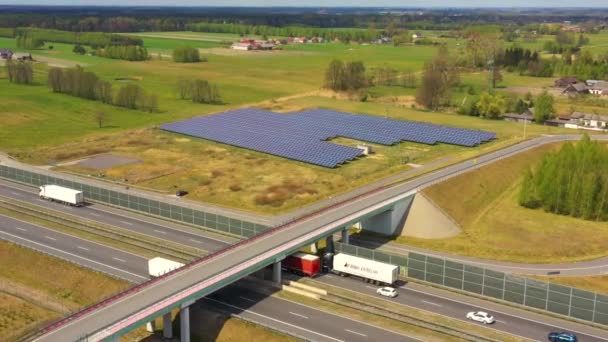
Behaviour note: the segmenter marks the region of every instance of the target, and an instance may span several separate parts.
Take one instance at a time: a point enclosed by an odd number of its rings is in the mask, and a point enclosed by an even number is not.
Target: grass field
[[[19,340],[19,337],[36,328],[71,311],[81,308],[128,287],[128,283],[124,281],[115,279],[62,260],[4,241],[0,241],[0,299],[0,340],[5,341]]]
[[[425,194],[456,220],[463,229],[461,234],[453,238],[438,240],[428,240],[400,237],[398,240],[415,246],[458,254],[499,260],[534,263],[569,262],[593,259],[606,256],[608,249],[608,226],[603,222],[595,222],[547,213],[541,210],[532,210],[521,207],[517,204],[518,186],[522,171],[529,165],[534,165],[545,152],[555,149],[555,145],[547,145],[489,165],[438,184],[424,190]]]

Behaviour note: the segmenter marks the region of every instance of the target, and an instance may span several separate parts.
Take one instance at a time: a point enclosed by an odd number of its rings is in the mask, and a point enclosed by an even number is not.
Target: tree
[[[79,45],[75,45],[73,49],[73,52],[77,54],[84,55],[86,53],[86,49],[82,46],[78,44]]]
[[[98,110],[100,111],[96,111],[94,115],[95,122],[98,124],[98,128],[102,128],[103,127],[107,117],[106,113],[104,111]]]
[[[191,98],[192,94],[193,82],[194,81],[188,80],[181,79],[183,80],[179,80],[177,85],[178,93],[180,99],[186,99]]]
[[[48,78],[47,82],[48,86],[52,89],[53,92],[61,92],[62,72],[61,68],[54,67],[49,69],[48,74]]]
[[[440,106],[449,102],[451,95],[451,88],[459,82],[459,75],[455,67],[449,57],[448,51],[446,47],[441,47],[437,55],[432,61],[425,64],[421,84],[416,96],[416,101],[431,110],[437,110]]]
[[[176,47],[173,51],[172,56],[174,62],[183,63],[189,63],[200,62],[201,60],[200,54],[198,49],[190,46],[184,46],[180,47]]]
[[[351,90],[357,90],[364,87],[366,85],[365,72],[365,67],[362,61],[354,61],[346,63],[345,68],[344,76],[345,76],[344,84],[346,85],[346,89]]]
[[[112,92],[112,87],[111,83],[107,81],[99,80],[95,85],[94,91],[95,95],[95,99],[102,102],[107,104],[111,104],[113,99]]]
[[[496,88],[496,84],[497,82],[501,82],[503,79],[503,77],[499,67],[497,66],[493,66],[490,71],[489,74],[490,81],[493,89]]]
[[[345,72],[344,67],[344,63],[340,60],[335,59],[331,61],[326,71],[325,76],[325,85],[326,87],[335,91],[341,91],[346,89],[345,85],[343,84],[344,80],[344,74]]]
[[[5,64],[6,72],[10,83],[30,85],[33,84],[33,69],[31,63],[22,61],[16,62],[11,60],[7,60]]]
[[[479,100],[476,105],[478,111],[481,116],[486,118],[495,119],[500,118],[504,113],[506,109],[506,102],[503,96],[498,95],[494,95],[484,91],[481,95]]]
[[[545,89],[543,92],[536,97],[534,109],[534,119],[536,123],[542,123],[550,119],[554,116],[554,110],[553,106],[554,100],[553,96],[549,94]]]

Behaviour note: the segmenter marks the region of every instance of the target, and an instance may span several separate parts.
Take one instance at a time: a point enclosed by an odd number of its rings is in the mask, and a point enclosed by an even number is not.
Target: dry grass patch
[[[5,341],[16,341],[21,336],[25,334],[33,328],[59,317],[57,313],[42,308],[19,298],[0,292],[0,340]]]
[[[499,260],[535,263],[569,262],[593,259],[606,256],[608,249],[608,227],[605,223],[589,221],[576,218],[548,213],[541,210],[531,210],[519,206],[517,202],[520,181],[523,170],[530,165],[535,165],[544,153],[559,148],[559,143],[540,147],[461,175],[428,188],[423,191],[464,229],[457,237],[437,240],[426,240],[399,236],[398,241],[420,247],[458,254]]]
[[[544,281],[563,285],[600,293],[608,295],[608,275],[601,276],[572,277],[557,277],[535,276],[534,278]]]

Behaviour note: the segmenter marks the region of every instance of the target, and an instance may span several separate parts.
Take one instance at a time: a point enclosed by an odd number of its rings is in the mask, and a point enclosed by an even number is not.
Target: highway
[[[155,222],[156,220],[143,216],[120,210],[116,210],[100,204],[90,204],[86,206],[77,208],[46,200],[40,199],[35,189],[22,187],[16,184],[11,184],[8,182],[0,181],[0,196],[6,197],[62,212],[82,218],[106,224],[137,233],[199,249],[206,252],[212,252],[225,248],[231,244],[218,238],[211,237],[202,230],[200,230],[200,234],[195,234],[182,229],[172,228],[175,224],[170,225],[168,224],[161,225]]]
[[[204,305],[210,305],[225,311],[237,314],[315,341],[418,341],[420,340],[360,322],[344,318],[303,305],[278,298],[270,297],[247,289],[241,286],[228,286],[204,300]],[[0,238],[109,274],[132,281],[137,282],[147,279],[147,259],[127,252],[101,245],[91,241],[5,216],[0,215]],[[193,330],[198,326],[204,327],[204,321],[199,324],[192,324]],[[196,316],[196,304],[191,313],[193,320]]]
[[[339,340],[350,341],[357,339],[345,329],[380,338],[389,332],[384,330],[375,332],[372,327],[350,320],[345,320],[308,307],[249,291],[245,296],[242,287],[235,293],[233,288],[228,287],[210,296],[208,302],[231,312],[248,317],[317,341],[334,341]],[[583,341],[604,341],[600,337],[601,331],[569,322],[538,315],[501,305],[447,292],[435,294],[431,288],[409,283],[399,288],[400,296],[394,299],[376,298],[392,301],[449,317],[462,320],[466,312],[484,309],[494,314],[499,321],[490,328],[531,339],[540,340],[556,327],[565,327],[583,337]],[[147,263],[145,258],[86,240],[72,235],[61,233],[36,225],[0,215],[0,238],[8,240],[109,274],[136,282],[147,279]],[[354,278],[343,278],[330,274],[315,278],[316,281],[374,296],[376,287]],[[333,319],[340,320],[341,324],[337,324]],[[293,312],[307,317],[303,318]],[[587,333],[579,331],[579,327]]]
[[[492,153],[481,156],[474,160],[462,162],[397,185],[372,192],[326,209],[321,213],[303,218],[266,235],[249,240],[238,247],[206,259],[166,278],[104,305],[76,319],[67,320],[60,328],[54,329],[37,340],[42,341],[68,340],[88,332],[99,332],[99,336],[106,336],[137,322],[141,318],[151,314],[157,310],[175,305],[195,294],[204,295],[210,286],[216,283],[236,280],[241,272],[246,272],[273,259],[278,254],[293,250],[306,243],[332,233],[344,226],[356,221],[363,214],[382,208],[407,193],[492,162],[544,144],[569,139],[578,139],[580,136],[563,136],[553,137],[547,136],[520,143]],[[608,136],[601,136],[603,140]]]
[[[575,332],[580,341],[608,341],[608,332],[576,324],[565,323],[564,321],[534,314],[521,310],[448,292],[441,294],[442,291],[432,291],[427,287],[413,283],[409,283],[398,287],[399,296],[391,299],[374,294],[378,287],[354,278],[342,277],[332,274],[328,274],[315,278],[316,281],[373,296],[380,300],[384,300],[405,305],[460,320],[471,322],[465,319],[466,313],[472,311],[488,311],[498,320],[494,325],[485,327],[516,335],[523,338],[541,341],[546,340],[549,331],[566,330]]]

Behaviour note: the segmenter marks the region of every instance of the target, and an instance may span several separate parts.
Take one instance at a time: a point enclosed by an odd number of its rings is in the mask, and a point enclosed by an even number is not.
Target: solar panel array
[[[252,108],[244,108],[213,115],[184,120],[162,125],[161,129],[249,149],[326,167],[333,167],[356,158],[364,153],[361,149],[331,143],[326,140],[338,137],[343,137],[386,145],[391,145],[404,141],[408,141],[426,144],[444,143],[465,146],[474,146],[496,138],[495,133],[483,131],[456,128],[425,123],[388,119],[365,115],[358,115],[320,109],[304,111],[288,114],[280,114]]]

